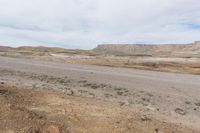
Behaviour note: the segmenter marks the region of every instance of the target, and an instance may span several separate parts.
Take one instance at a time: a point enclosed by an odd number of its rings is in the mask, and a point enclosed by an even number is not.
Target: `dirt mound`
[[[80,132],[89,133],[93,132],[98,133],[103,133],[107,132],[120,133],[124,132],[129,133],[135,132],[136,133],[146,133],[165,132],[188,133],[195,133],[196,131],[182,125],[171,122],[167,120],[167,119],[148,110],[140,108],[131,108],[124,106],[123,108],[118,105],[97,100],[88,98],[67,96],[59,92],[52,91],[48,90],[32,90],[17,88],[13,87],[1,86],[1,93],[6,95],[0,95],[0,132],[27,133],[75,133]]]

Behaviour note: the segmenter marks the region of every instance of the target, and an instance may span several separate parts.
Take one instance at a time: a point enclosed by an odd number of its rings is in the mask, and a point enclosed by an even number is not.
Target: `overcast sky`
[[[37,45],[56,46],[70,48],[82,48],[87,49],[94,48],[97,44],[108,43],[185,43],[192,42],[196,40],[200,40],[200,0],[0,0],[0,45],[18,46],[23,45]]]

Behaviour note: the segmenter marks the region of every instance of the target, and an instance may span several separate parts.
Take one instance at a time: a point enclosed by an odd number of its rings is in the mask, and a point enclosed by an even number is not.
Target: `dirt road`
[[[59,63],[43,61],[38,61],[27,59],[21,59],[5,57],[0,57],[0,67],[9,69],[22,71],[26,72],[30,72],[53,75],[62,76],[70,75],[70,77],[75,78],[80,78],[84,76],[85,77],[98,82],[107,82],[132,88],[137,88],[144,85],[151,88],[157,88],[161,83],[163,87],[158,89],[166,88],[164,89],[168,89],[169,85],[172,86],[178,86],[183,87],[180,89],[188,88],[186,89],[192,91],[190,90],[200,91],[199,89],[197,89],[200,85],[200,76],[198,75],[180,74],[161,72],[149,71],[132,69],[122,68],[118,68],[106,67],[90,65]]]
[[[63,88],[70,87],[72,92],[71,95],[97,99],[102,101],[118,103],[121,106],[129,106],[130,108],[134,108],[139,105],[152,111],[157,114],[169,117],[173,123],[178,123],[190,128],[200,131],[199,127],[200,123],[200,76],[198,75],[181,74],[160,72],[139,70],[122,68],[103,67],[99,66],[88,65],[72,64],[41,61],[4,57],[0,57],[0,80],[14,86],[22,87],[25,86],[35,88],[41,88],[47,84],[48,84],[48,88]],[[46,77],[51,76],[51,79]]]

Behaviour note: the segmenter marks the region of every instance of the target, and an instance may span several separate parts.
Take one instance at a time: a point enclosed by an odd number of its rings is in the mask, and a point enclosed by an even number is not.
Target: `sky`
[[[0,45],[16,47],[24,45],[29,45],[38,46],[38,45],[70,48],[91,49],[95,47],[99,44],[131,44],[136,43],[147,44],[186,43],[190,43],[194,41],[200,40],[200,0],[0,0]]]

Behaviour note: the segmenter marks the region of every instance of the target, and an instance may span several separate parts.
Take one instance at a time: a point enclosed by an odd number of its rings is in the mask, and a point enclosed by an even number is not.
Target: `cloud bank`
[[[70,48],[80,48],[87,49],[94,48],[97,44],[108,43],[185,43],[192,42],[196,40],[200,40],[200,0],[0,0],[0,45],[18,46],[23,45],[37,45],[56,46]]]

